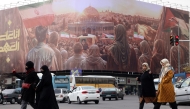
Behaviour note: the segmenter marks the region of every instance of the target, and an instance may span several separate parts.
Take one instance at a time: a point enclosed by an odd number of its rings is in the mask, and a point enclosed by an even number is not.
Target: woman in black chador
[[[36,91],[37,95],[36,99],[37,105],[38,108],[36,109],[59,109],[55,96],[55,95],[52,83],[52,77],[50,72],[47,66],[45,65],[40,68],[42,69],[40,69],[43,75],[41,80],[39,84],[37,86]]]
[[[142,73],[141,77],[137,77],[137,81],[141,82],[141,88],[139,92],[140,92],[139,97],[140,95],[140,100],[139,98],[140,104],[139,109],[143,109],[144,105],[144,103],[153,103],[155,105],[156,96],[156,92],[153,79],[153,76],[148,65],[148,63],[144,63],[143,62],[142,67],[143,75]]]

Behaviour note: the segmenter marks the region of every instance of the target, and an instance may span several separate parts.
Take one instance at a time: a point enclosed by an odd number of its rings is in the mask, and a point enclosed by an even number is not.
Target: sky
[[[162,8],[160,5],[170,6],[168,7],[176,8],[188,11],[190,11],[190,0],[101,0],[101,4],[99,1],[100,0],[54,0],[53,7],[53,11],[57,14],[59,14],[71,12],[82,12],[86,7],[91,6],[95,7],[98,11],[109,10],[115,12],[126,14],[135,15],[140,15],[144,16],[157,18],[160,16],[162,9]],[[3,0],[0,5],[0,9],[8,8],[12,7],[19,6],[31,3],[42,1],[47,1],[45,0]],[[135,2],[137,1],[143,1],[141,2]],[[151,5],[153,4],[159,4],[157,5]],[[146,4],[148,3],[153,3],[151,4]],[[148,2],[146,3],[143,2]]]
[[[190,11],[190,0],[136,0],[139,1],[150,2],[148,3],[153,2],[155,4],[156,3],[162,5],[163,5],[163,2],[166,6],[168,4],[172,4],[172,6],[173,8],[177,6],[178,8],[182,8],[181,9]],[[8,4],[13,3],[15,6],[15,2],[16,3],[19,1],[20,1],[19,5],[22,5],[26,3],[30,3],[31,1],[31,3],[40,1],[44,1],[45,0],[2,0],[0,6],[0,8],[3,8],[4,6],[4,4]],[[9,6],[7,5],[6,7],[9,7],[10,5]],[[175,3],[177,4],[179,5],[175,5]],[[189,8],[187,8],[188,5]],[[97,1],[99,0],[95,0]],[[105,0],[101,0],[103,1]],[[170,3],[167,3],[168,2]]]
[[[157,18],[160,17],[161,11],[162,11],[162,7],[157,5],[154,5],[142,2],[138,2],[134,0],[102,0],[101,3],[97,0],[58,0],[54,2],[52,6],[53,6],[53,11],[54,9],[55,14],[61,14],[71,12],[78,12],[82,13],[84,9],[90,6],[91,6],[97,9],[99,12],[107,10],[112,11],[117,13],[121,13],[127,15],[140,15],[144,16]]]

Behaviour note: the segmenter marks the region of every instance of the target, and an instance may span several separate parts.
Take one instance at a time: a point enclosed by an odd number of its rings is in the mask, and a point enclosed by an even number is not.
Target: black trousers
[[[143,109],[145,102],[144,98],[140,103],[139,108],[139,109]],[[155,107],[155,105],[157,103],[153,103]]]
[[[178,109],[177,106],[176,102],[172,102],[174,103],[169,103],[170,107],[173,109]],[[163,104],[161,103],[156,103],[154,109],[160,109],[160,106]]]

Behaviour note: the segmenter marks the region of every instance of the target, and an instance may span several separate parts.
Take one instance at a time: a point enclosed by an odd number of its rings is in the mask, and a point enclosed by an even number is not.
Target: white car
[[[86,105],[89,101],[94,101],[96,105],[97,104],[99,103],[100,95],[99,91],[94,87],[92,86],[79,86],[76,88],[68,94],[68,104],[71,104],[71,102],[78,102],[80,105],[83,101]]]
[[[176,96],[176,100],[177,104],[182,103],[190,103],[190,77],[188,77],[188,78],[184,80],[181,84],[177,84],[175,90]]]
[[[68,95],[68,90],[64,88],[57,88],[55,89],[54,89],[56,100],[61,103],[65,103],[67,101]]]

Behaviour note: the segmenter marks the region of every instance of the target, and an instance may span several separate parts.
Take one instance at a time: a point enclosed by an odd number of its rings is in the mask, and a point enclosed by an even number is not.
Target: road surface
[[[90,102],[87,104],[80,104],[74,103],[70,104],[64,103],[59,103],[59,109],[138,109],[139,104],[138,99],[138,97],[137,96],[127,95],[129,96],[125,96],[124,100],[120,100],[120,99],[116,101],[114,100],[116,99],[112,99],[110,102],[109,100],[103,101],[101,99],[99,104],[95,104],[94,102]],[[0,105],[0,109],[20,109],[20,105],[18,104],[12,104],[8,103],[5,105]],[[190,109],[190,106],[186,105],[180,105],[179,104],[178,109]],[[145,105],[144,109],[153,109],[153,104],[149,103],[151,104],[145,104]],[[172,109],[168,106],[170,105],[165,105],[167,106],[161,106],[161,109]],[[27,109],[32,109],[30,105],[29,104]]]

